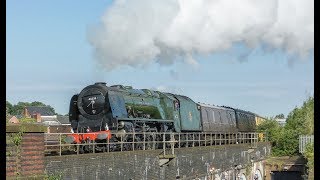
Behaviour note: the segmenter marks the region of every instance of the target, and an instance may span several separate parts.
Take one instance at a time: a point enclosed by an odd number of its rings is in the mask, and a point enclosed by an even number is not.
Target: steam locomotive
[[[95,132],[97,139],[111,138],[109,132],[119,132],[123,133],[134,132],[195,132],[224,133],[253,132],[256,130],[257,120],[261,121],[261,117],[251,112],[224,106],[219,106],[196,103],[190,98],[185,96],[146,89],[134,89],[130,86],[117,85],[107,86],[106,83],[99,82],[92,85],[87,86],[78,94],[73,95],[70,102],[69,117],[73,132],[78,133]],[[72,142],[79,141],[79,137],[74,136],[68,141]],[[107,136],[102,135],[104,131]]]

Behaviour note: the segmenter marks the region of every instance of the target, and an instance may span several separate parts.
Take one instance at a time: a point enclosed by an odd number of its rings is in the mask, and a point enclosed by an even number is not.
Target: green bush
[[[294,155],[298,153],[298,138],[297,138],[295,133],[292,129],[280,128],[279,131],[274,139],[275,139],[274,143],[274,147],[272,149],[272,155],[277,156],[290,156]]]
[[[261,132],[266,132],[267,138],[268,141],[273,142],[274,142],[276,137],[279,132],[279,131],[281,128],[278,123],[278,122],[273,119],[268,119],[270,120],[267,120],[261,123],[257,128],[258,131]]]
[[[19,123],[33,123],[37,122],[36,119],[32,118],[22,118],[18,120],[21,122]]]
[[[308,161],[307,165],[309,168],[313,168],[314,166],[314,144],[312,143],[308,143],[306,146],[306,148],[303,154],[307,160]]]
[[[258,127],[258,131],[266,132],[268,140],[272,143],[272,155],[277,156],[290,156],[298,154],[299,146],[299,135],[313,134],[314,128],[313,124],[314,120],[314,97],[309,97],[303,104],[303,106],[299,108],[296,108],[290,112],[286,121],[286,126],[282,127],[272,118],[261,123]]]
[[[47,180],[61,180],[62,178],[62,172],[57,172],[59,173],[55,173],[47,174],[44,179]]]

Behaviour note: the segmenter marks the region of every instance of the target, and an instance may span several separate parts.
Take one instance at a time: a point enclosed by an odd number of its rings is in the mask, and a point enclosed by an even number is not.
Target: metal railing
[[[307,144],[315,142],[314,141],[314,135],[300,135],[299,138],[299,153],[304,153],[305,149]]]
[[[261,137],[261,133],[204,133],[200,132],[188,133],[167,133],[145,132],[137,133],[132,132],[128,133],[111,133],[111,139],[97,141],[88,139],[80,144],[73,144],[67,143],[63,140],[69,135],[73,133],[45,133],[45,153],[53,155],[73,154],[92,153],[102,152],[125,151],[149,150],[162,149],[165,155],[167,150],[171,149],[171,154],[174,154],[174,148],[179,148],[205,146],[211,146],[235,144],[249,144],[252,148],[256,147],[257,142],[265,142],[266,140],[265,136]],[[88,133],[77,133],[83,135]]]

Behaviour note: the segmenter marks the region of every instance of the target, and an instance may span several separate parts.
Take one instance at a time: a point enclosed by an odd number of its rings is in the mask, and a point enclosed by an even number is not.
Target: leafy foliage
[[[13,135],[12,135],[11,139],[12,137],[12,142],[17,146],[19,146],[21,144],[23,132],[19,132],[17,133]]]
[[[10,110],[11,111],[13,107],[13,106],[10,102],[6,101],[6,112],[7,114],[11,114]]]
[[[272,150],[272,154],[275,156],[284,156],[288,155],[290,156],[294,155],[298,153],[298,143],[299,143],[298,139],[294,133],[295,132],[291,129],[288,129],[281,127],[275,139],[276,139],[274,148]]]
[[[264,121],[258,126],[257,130],[261,132],[262,130],[262,132],[266,132],[268,140],[268,141],[272,142],[276,141],[279,131],[281,128],[277,121],[276,121],[273,119],[269,119],[265,121]]]
[[[282,127],[272,118],[265,121],[258,126],[258,130],[267,132],[268,139],[272,145],[272,155],[277,156],[289,156],[297,154],[299,149],[299,135],[313,134],[314,130],[314,97],[309,97],[303,104],[303,106],[299,108],[297,107],[289,113],[287,118],[286,125]],[[280,114],[278,117],[282,115]]]
[[[62,178],[63,173],[61,172],[57,173],[55,173],[47,174],[44,179],[47,180],[61,180]]]
[[[314,173],[314,144],[312,143],[310,143],[306,145],[306,148],[303,155],[304,155],[304,156],[307,160],[307,164],[309,175],[308,174],[309,178],[309,179],[313,179]]]
[[[294,129],[297,134],[310,135],[314,133],[314,97],[310,97],[302,104],[304,105],[300,108],[296,108],[292,111],[289,114],[287,119],[286,128]]]
[[[32,123],[37,122],[36,119],[32,118],[22,118],[18,121],[20,121],[20,123]]]
[[[278,114],[280,115],[276,115],[275,118],[278,119],[284,119],[285,118],[284,114]]]
[[[24,127],[20,127],[19,130],[19,131],[20,132],[11,134],[11,139],[13,143],[17,146],[19,146],[21,144],[23,133],[25,132],[25,128]]]
[[[7,114],[14,115],[21,115],[23,112],[24,107],[29,106],[44,106],[49,107],[54,114],[58,114],[55,111],[55,109],[49,105],[47,105],[41,102],[37,101],[31,102],[32,103],[26,102],[19,102],[15,105],[12,105],[10,102],[6,101],[6,110]]]
[[[308,145],[307,143],[305,150],[304,155],[308,161],[307,167],[308,166],[309,168],[313,168],[314,166],[314,145],[313,143],[309,143]]]

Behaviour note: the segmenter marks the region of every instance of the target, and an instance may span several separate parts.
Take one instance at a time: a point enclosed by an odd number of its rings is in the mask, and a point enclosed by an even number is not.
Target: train
[[[79,94],[73,95],[70,101],[69,118],[72,130],[75,134],[67,142],[80,143],[79,137],[76,133],[96,133],[95,139],[101,140],[110,139],[110,132],[115,133],[144,132],[174,132],[178,133],[191,132],[216,133],[226,133],[255,132],[258,124],[265,119],[252,112],[226,106],[209,105],[202,103],[197,103],[187,96],[147,89],[134,89],[130,86],[118,85],[107,86],[105,82],[97,82],[84,88]]]

